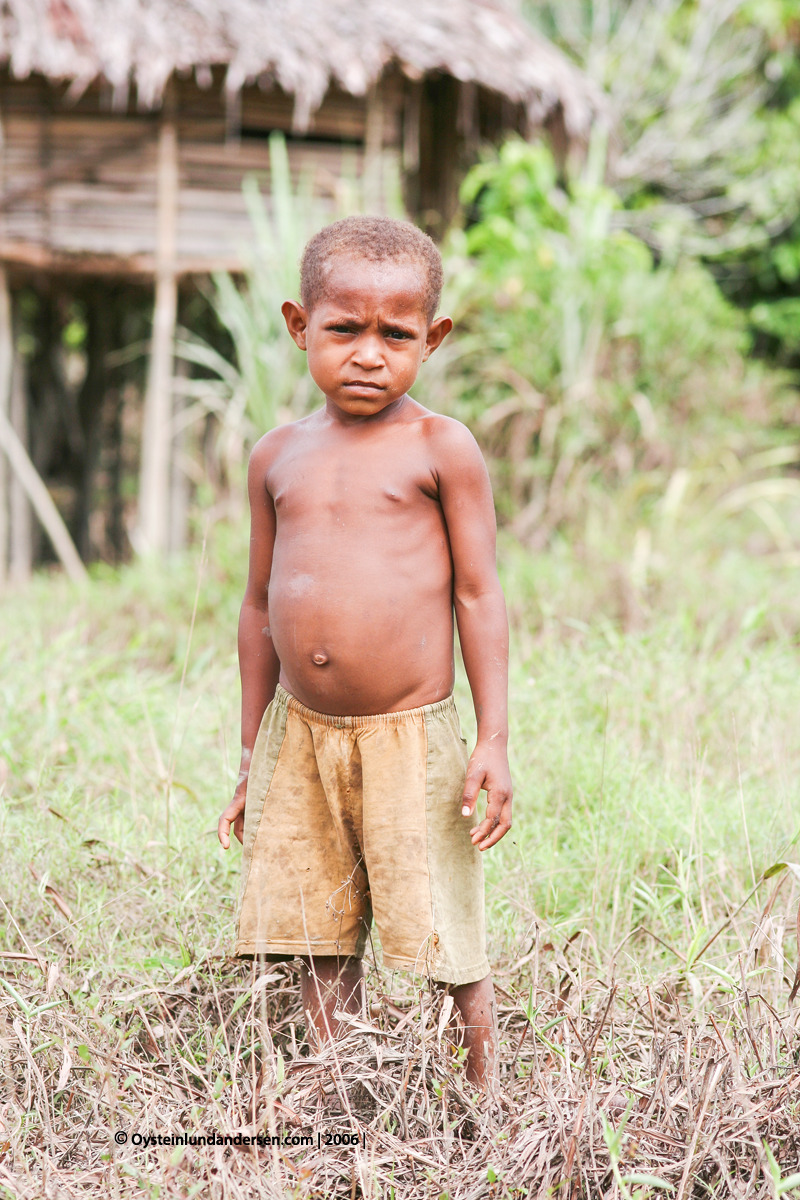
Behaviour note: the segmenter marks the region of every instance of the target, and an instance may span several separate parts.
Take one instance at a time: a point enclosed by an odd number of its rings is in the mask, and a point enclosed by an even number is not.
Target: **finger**
[[[487,800],[486,814],[483,821],[471,830],[471,839],[474,845],[482,845],[485,839],[492,836],[492,845],[511,828],[511,800],[507,793],[492,796],[491,791]],[[499,826],[502,830],[497,837],[493,836]]]
[[[484,839],[491,832],[494,827],[491,821],[486,817],[480,824],[474,827],[470,832],[472,844],[476,845]]]
[[[227,850],[230,845],[230,832],[231,822],[224,813],[220,818],[218,824],[218,839],[222,847]]]
[[[480,774],[468,775],[463,791],[462,798],[462,816],[470,816],[474,812],[480,790],[484,780],[484,774]]]
[[[473,832],[472,839],[473,843],[482,851],[489,848],[498,842],[511,829],[511,806],[507,801],[503,806],[492,811],[491,807],[487,808],[486,820]]]
[[[500,821],[490,833],[478,845],[478,849],[482,852],[492,847],[503,838],[510,828],[510,824]]]

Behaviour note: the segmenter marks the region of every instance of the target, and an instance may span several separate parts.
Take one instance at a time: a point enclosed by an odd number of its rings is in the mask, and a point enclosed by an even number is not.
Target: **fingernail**
[[[468,806],[464,805],[462,808],[462,816],[469,816],[470,814],[470,810]]]

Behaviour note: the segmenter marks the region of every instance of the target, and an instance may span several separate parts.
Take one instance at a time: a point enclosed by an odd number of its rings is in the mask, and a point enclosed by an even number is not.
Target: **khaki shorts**
[[[251,761],[245,813],[241,899],[237,955],[295,956],[362,956],[374,914],[386,968],[407,968],[451,984],[474,983],[490,973],[485,951],[484,894],[481,856],[468,836],[473,819],[460,816],[467,757],[453,698],[420,708],[381,716],[335,717],[310,711],[279,686],[262,722]]]

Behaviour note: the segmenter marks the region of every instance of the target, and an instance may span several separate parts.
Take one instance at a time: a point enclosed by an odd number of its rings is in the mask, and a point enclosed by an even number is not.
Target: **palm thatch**
[[[459,80],[476,83],[526,106],[531,121],[538,124],[560,105],[569,135],[584,136],[602,104],[599,92],[565,56],[507,8],[489,0],[407,0],[401,7],[391,0],[351,0],[334,4],[327,0],[0,0],[0,57],[20,79],[35,71],[55,80],[69,80],[76,95],[100,76],[113,86],[117,106],[125,107],[131,83],[143,108],[158,106],[170,74],[195,70],[199,83],[208,85],[211,65],[226,66],[226,91],[236,94],[248,82],[275,83],[295,97],[295,127],[304,129],[332,82],[354,95],[363,95],[392,62],[413,79],[431,71],[444,71]]]

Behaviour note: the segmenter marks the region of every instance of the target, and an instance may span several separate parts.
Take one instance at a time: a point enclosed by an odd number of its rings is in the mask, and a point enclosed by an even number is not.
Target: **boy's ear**
[[[281,307],[281,311],[284,317],[288,331],[297,345],[302,350],[306,351],[306,333],[308,321],[308,315],[306,310],[299,302],[292,300],[286,300]]]
[[[423,361],[427,360],[430,356],[441,344],[444,339],[453,328],[453,322],[450,317],[444,316],[438,318],[432,322],[428,330],[426,338],[426,343],[423,355]]]

